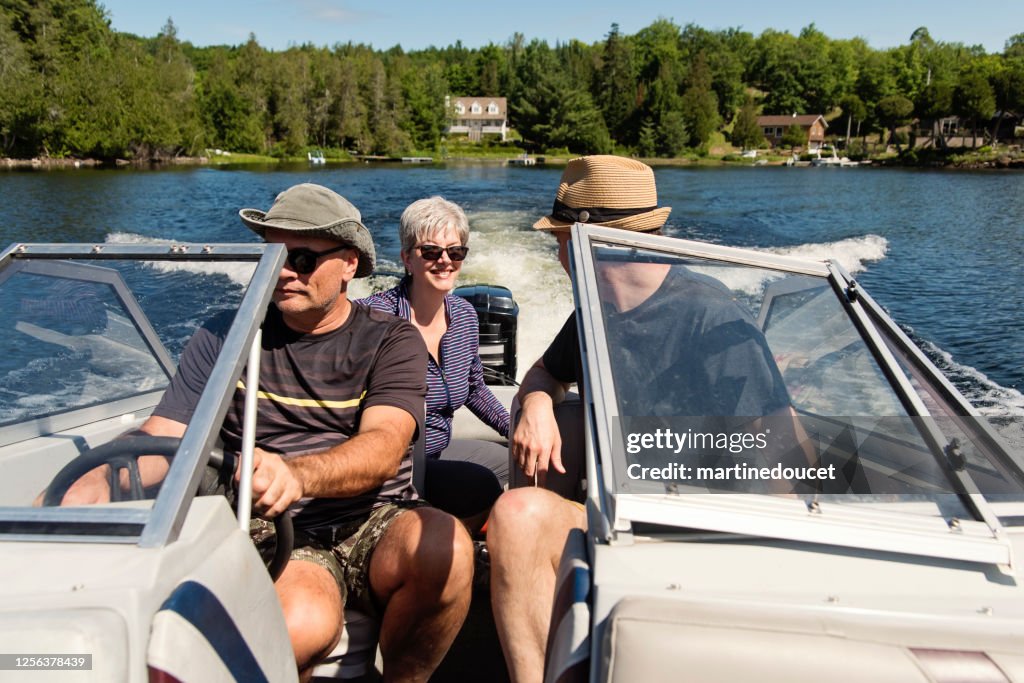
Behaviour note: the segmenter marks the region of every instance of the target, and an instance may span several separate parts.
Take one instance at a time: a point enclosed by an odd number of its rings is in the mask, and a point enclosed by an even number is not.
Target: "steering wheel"
[[[44,493],[43,506],[59,506],[70,487],[80,478],[90,471],[105,464],[110,465],[108,482],[112,501],[144,499],[144,487],[138,465],[138,458],[147,455],[174,457],[181,442],[178,437],[133,436],[116,439],[86,451],[63,467],[55,476]],[[268,565],[268,570],[272,578],[276,580],[286,566],[293,547],[294,533],[291,517],[285,513],[273,518],[276,541],[275,553]],[[211,454],[207,466],[220,472],[234,473],[235,457],[218,449]],[[120,474],[122,470],[128,470],[129,488],[126,499],[121,497]]]

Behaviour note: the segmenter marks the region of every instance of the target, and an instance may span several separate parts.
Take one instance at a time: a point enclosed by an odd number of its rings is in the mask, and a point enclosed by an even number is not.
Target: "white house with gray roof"
[[[467,134],[471,141],[480,141],[485,134],[500,135],[502,142],[506,140],[508,126],[507,115],[507,100],[503,97],[446,97],[446,108],[449,114],[448,134]]]

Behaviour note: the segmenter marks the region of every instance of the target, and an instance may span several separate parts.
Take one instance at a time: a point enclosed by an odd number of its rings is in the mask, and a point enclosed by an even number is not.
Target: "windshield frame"
[[[875,321],[888,319],[872,300],[865,306],[855,281],[834,263],[805,261],[786,256],[575,223],[571,230],[570,262],[583,363],[588,472],[588,497],[592,505],[591,527],[608,541],[631,529],[632,521],[678,527],[909,553],[982,562],[1009,563],[1012,555],[998,518],[968,477],[950,472],[953,480],[962,484],[957,493],[977,521],[906,514],[889,509],[875,509],[749,493],[693,493],[637,494],[617,490],[612,464],[613,424],[618,412],[606,337],[593,248],[595,244],[649,249],[669,255],[711,260],[824,278],[829,284],[911,415],[929,414],[877,329]],[[923,437],[941,465],[945,466],[942,435],[925,427]],[[942,376],[919,351],[914,357],[931,375]],[[947,380],[945,389],[956,393]]]
[[[210,452],[216,441],[240,373],[259,330],[286,257],[284,245],[259,243],[243,244],[44,244],[25,243],[11,245],[0,256],[0,279],[12,262],[37,260],[128,260],[254,262],[255,266],[219,355],[183,436],[174,461],[151,508],[134,504],[111,506],[54,508],[0,507],[0,539],[10,541],[137,543],[141,547],[159,547],[177,540]],[[132,321],[141,329],[153,329],[136,305],[131,313],[140,317]],[[100,407],[93,406],[80,410],[78,417],[88,419]]]

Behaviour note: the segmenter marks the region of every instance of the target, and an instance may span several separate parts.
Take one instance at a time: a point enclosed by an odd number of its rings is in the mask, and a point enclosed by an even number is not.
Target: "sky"
[[[914,30],[925,25],[934,40],[983,46],[988,53],[1001,53],[1008,38],[1024,31],[1024,0],[976,0],[966,3],[943,0],[855,0],[848,2],[809,2],[750,0],[590,0],[584,3],[570,0],[265,0],[177,0],[173,3],[144,0],[99,0],[107,10],[115,30],[150,37],[156,35],[169,17],[175,22],[179,38],[198,46],[243,44],[252,32],[261,46],[278,51],[308,42],[320,47],[349,42],[368,44],[379,50],[399,45],[406,51],[454,44],[458,39],[469,48],[504,43],[517,31],[529,41],[537,37],[551,44],[577,39],[588,44],[603,40],[613,22],[619,24],[621,33],[633,34],[662,17],[682,26],[691,23],[710,30],[739,28],[757,35],[768,28],[796,34],[811,23],[831,39],[862,37],[876,50],[906,44]]]

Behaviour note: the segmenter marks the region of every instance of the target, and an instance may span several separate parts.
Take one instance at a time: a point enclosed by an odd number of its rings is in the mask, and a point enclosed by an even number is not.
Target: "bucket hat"
[[[551,214],[540,219],[533,226],[537,230],[558,231],[567,230],[576,222],[635,231],[648,231],[657,229],[666,223],[671,207],[657,207],[657,193],[653,170],[647,165],[636,160],[610,155],[592,155],[571,160],[563,172]]]
[[[270,210],[266,212],[256,209],[241,209],[238,214],[245,225],[263,238],[268,227],[295,232],[299,234],[324,238],[350,245],[358,252],[359,258],[355,278],[369,277],[375,266],[375,248],[369,231],[361,222],[361,214],[350,202],[330,189],[319,185],[304,183],[292,187],[278,194]]]

